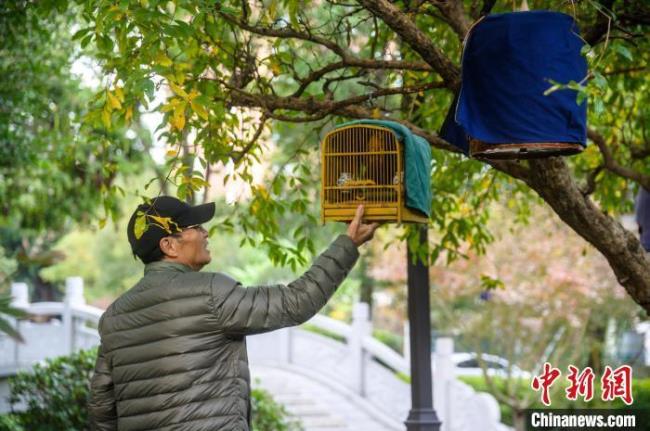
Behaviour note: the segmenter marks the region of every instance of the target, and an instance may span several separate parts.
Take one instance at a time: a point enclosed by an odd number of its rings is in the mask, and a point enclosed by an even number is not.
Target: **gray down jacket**
[[[348,236],[342,234],[315,261],[308,271],[290,284],[246,288],[223,274],[194,271],[182,264],[159,261],[146,265],[144,277],[132,288],[117,299],[104,313],[99,324],[101,341],[94,375],[91,382],[91,399],[89,405],[91,429],[102,430],[141,431],[149,430],[164,431],[248,431],[250,426],[250,383],[245,336],[303,323],[323,307],[356,262],[358,255],[357,248]]]

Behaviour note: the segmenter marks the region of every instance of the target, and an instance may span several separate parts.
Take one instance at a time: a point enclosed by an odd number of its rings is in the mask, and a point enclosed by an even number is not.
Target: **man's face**
[[[207,248],[208,242],[208,233],[201,225],[184,229],[173,237],[176,243],[175,248],[176,255],[175,261],[185,264],[198,271],[211,261],[211,255]]]

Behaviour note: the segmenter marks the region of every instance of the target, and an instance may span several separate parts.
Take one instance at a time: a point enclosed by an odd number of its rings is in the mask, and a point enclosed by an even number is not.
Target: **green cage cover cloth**
[[[398,123],[392,121],[365,119],[345,123],[337,126],[337,129],[344,127],[355,125],[373,125],[387,128],[395,133],[399,141],[403,143],[404,147],[405,181],[406,206],[410,208],[421,212],[429,217],[432,203],[432,194],[430,180],[430,173],[432,156],[430,146],[425,139],[412,133],[408,128]]]

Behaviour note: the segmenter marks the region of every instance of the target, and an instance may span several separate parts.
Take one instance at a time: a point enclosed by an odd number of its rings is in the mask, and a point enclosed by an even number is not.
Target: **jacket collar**
[[[183,273],[188,272],[193,272],[193,269],[187,265],[181,263],[165,261],[156,261],[145,265],[144,273],[146,274],[156,272],[163,272],[167,271],[174,272],[179,272]]]

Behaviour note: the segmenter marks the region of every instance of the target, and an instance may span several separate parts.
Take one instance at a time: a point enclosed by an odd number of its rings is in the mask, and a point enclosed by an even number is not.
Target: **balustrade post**
[[[29,290],[27,284],[23,282],[15,282],[11,284],[11,305],[16,308],[25,309],[29,307]]]
[[[433,380],[435,384],[433,387],[433,395],[434,409],[440,416],[440,420],[442,420],[441,431],[448,431],[453,425],[453,419],[450,413],[451,409],[451,396],[450,391],[451,387],[451,383],[455,377],[455,366],[452,359],[452,355],[454,350],[453,338],[444,337],[436,339],[435,346],[435,352],[433,356]]]
[[[75,349],[75,324],[73,312],[73,307],[76,305],[85,305],[85,299],[83,293],[83,279],[80,277],[68,277],[66,280],[66,288],[64,302],[63,324],[64,332],[64,341],[67,355],[73,353]]]
[[[352,333],[349,342],[352,360],[354,389],[358,392],[360,396],[366,397],[366,353],[363,347],[363,339],[372,332],[371,323],[369,319],[369,304],[360,302],[353,305],[352,316]]]

